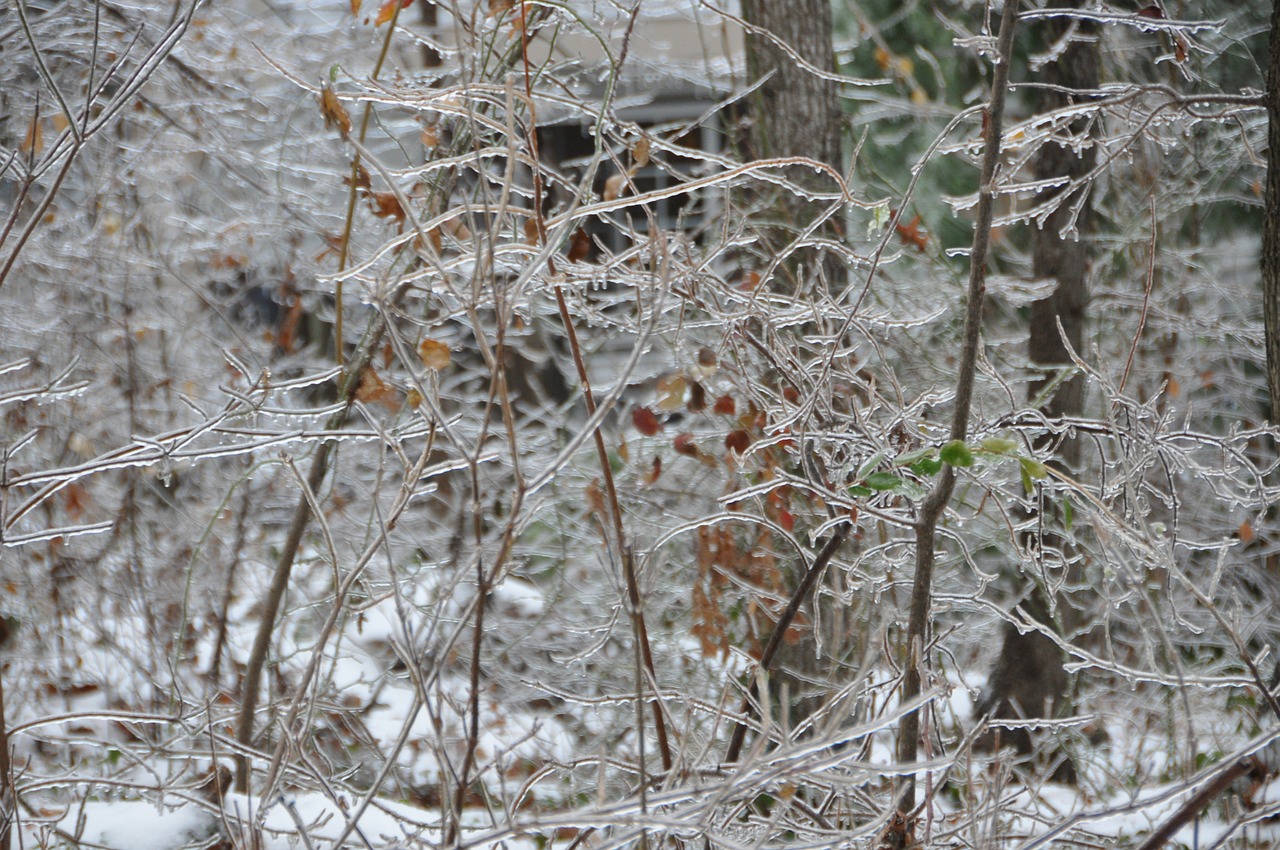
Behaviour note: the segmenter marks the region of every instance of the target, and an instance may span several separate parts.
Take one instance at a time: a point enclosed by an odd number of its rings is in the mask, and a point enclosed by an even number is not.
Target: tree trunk
[[[835,70],[831,0],[742,0],[743,18],[747,25],[746,46],[749,83],[769,78],[749,99],[750,125],[746,137],[746,159],[805,157],[830,166],[842,173],[842,116],[836,82],[815,72],[830,74]],[[775,258],[800,231],[809,226],[824,207],[788,193],[777,195],[777,218],[784,226],[760,230],[761,246],[768,260]],[[843,286],[842,263],[825,251],[799,251],[780,264],[780,272],[790,277],[797,292],[808,289],[811,281],[825,277],[829,290]],[[787,176],[800,187],[831,190],[831,178],[808,167],[798,166],[787,170]],[[829,220],[818,234],[836,240],[841,236],[838,220]]]
[[[842,173],[842,115],[835,81],[814,72],[832,73],[836,68],[831,0],[742,0],[742,16],[747,25],[746,46],[749,84],[769,78],[748,100],[749,119],[744,159],[805,157],[827,165]],[[828,664],[818,657],[816,635],[807,632],[799,642],[779,645],[772,680],[775,700],[784,699],[792,728],[821,705],[829,678]],[[780,191],[773,195],[775,225],[756,229],[764,262],[771,261],[827,207]],[[818,280],[832,291],[844,287],[844,264],[829,252],[810,248],[797,251],[779,263],[777,275],[788,279],[796,291],[810,291]],[[831,191],[831,178],[805,165],[787,169],[788,180],[803,188]],[[816,234],[829,239],[840,239],[838,223],[829,219]],[[840,622],[836,617],[814,618],[808,608],[817,603],[815,591],[806,605],[808,622]],[[827,633],[823,644],[838,652],[841,636]],[[809,68],[797,62],[791,53],[798,55]]]
[[[1092,206],[1088,187],[1076,191],[1086,193],[1075,223],[1075,233],[1063,237],[1080,196],[1073,193],[1034,234],[1033,275],[1038,279],[1055,278],[1057,286],[1049,297],[1032,304],[1028,354],[1033,365],[1049,368],[1071,366],[1070,350],[1081,352],[1087,307],[1088,247],[1082,236],[1089,230]],[[1069,683],[1062,652],[1050,637],[1036,632],[1022,634],[1011,625],[1005,626],[1002,647],[978,711],[996,718],[1053,717],[1068,697]],[[1077,100],[1070,92],[1091,91],[1099,85],[1099,54],[1097,26],[1080,20],[1073,42],[1045,70],[1040,105],[1041,113],[1070,106]],[[1038,180],[1059,177],[1082,178],[1094,168],[1097,154],[1092,146],[1077,150],[1049,142],[1039,152],[1033,166]],[[1078,375],[1061,385],[1041,408],[1051,419],[1078,415],[1084,410],[1084,376]],[[1022,607],[1026,614],[1050,628],[1055,628],[1045,590],[1035,583]],[[1069,469],[1078,465],[1080,455],[1079,441],[1068,438],[1058,449],[1058,457]],[[1023,753],[1031,752],[1033,741],[1025,729],[1002,733],[1002,738]],[[1046,23],[1042,39],[1047,47],[1062,38],[1071,22]],[[1042,551],[1064,545],[1060,539],[1029,540]],[[1053,375],[1031,384],[1028,397],[1036,399]],[[1058,771],[1057,778],[1070,779],[1074,774],[1068,761]],[[1086,121],[1078,121],[1069,128],[1072,133],[1087,132]]]
[[[746,38],[749,80],[753,82],[769,74],[774,74],[753,97],[752,108],[751,152],[756,158],[805,156],[839,168],[840,162],[841,133],[840,110],[835,82],[820,77],[798,64],[774,39],[783,43],[810,65],[824,72],[832,72],[835,67],[832,14],[829,0],[742,0],[743,18],[752,29]]]
[[[1270,162],[1280,151],[1280,0],[1273,4],[1266,100],[1269,126],[1268,133],[1269,165],[1267,169],[1262,249],[1262,278],[1268,385],[1270,397],[1270,418],[1273,425],[1280,423],[1280,169]]]

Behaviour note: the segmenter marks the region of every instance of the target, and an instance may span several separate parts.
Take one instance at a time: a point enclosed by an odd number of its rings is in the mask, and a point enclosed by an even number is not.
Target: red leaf
[[[731,395],[724,395],[716,400],[713,410],[716,414],[733,416],[736,412],[736,403],[734,399]]]
[[[777,512],[777,516],[779,523],[784,530],[788,532],[792,532],[795,524],[795,517],[791,512],[784,508],[779,508]]]
[[[632,421],[637,430],[645,436],[654,436],[664,427],[651,409],[647,407],[634,407],[631,412]]]
[[[680,454],[695,457],[699,456],[700,450],[693,441],[693,434],[685,432],[676,436],[673,441],[673,446],[676,452]]]
[[[1164,19],[1164,14],[1159,6],[1152,4],[1141,9],[1137,12],[1138,16],[1155,19]]]
[[[706,391],[702,384],[696,381],[690,381],[688,384],[688,396],[686,404],[689,411],[694,412],[702,412],[706,407],[707,402],[706,397]]]
[[[928,236],[920,231],[921,217],[917,214],[907,225],[899,223],[895,225],[895,229],[904,243],[915,247],[922,252],[926,251],[928,244]]]
[[[744,454],[751,443],[751,438],[749,434],[746,430],[740,429],[729,433],[725,438],[725,447],[740,454]]]
[[[591,241],[585,230],[580,227],[570,237],[569,249],[567,256],[568,260],[572,262],[582,261],[588,257],[591,246]]]

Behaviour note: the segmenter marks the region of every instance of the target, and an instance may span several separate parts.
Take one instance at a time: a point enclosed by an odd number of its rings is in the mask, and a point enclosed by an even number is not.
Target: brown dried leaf
[[[673,448],[679,454],[693,457],[697,457],[701,454],[698,446],[694,443],[694,439],[691,433],[685,432],[676,436],[673,441]]]
[[[707,405],[707,394],[703,385],[696,381],[689,381],[686,406],[690,412],[699,413],[705,410]]]
[[[357,165],[355,177],[355,185],[358,190],[371,190],[371,180],[368,171],[361,165]],[[352,185],[352,179],[349,174],[343,178],[344,185]]]
[[[359,401],[367,403],[379,403],[392,409],[399,406],[395,390],[382,379],[372,367],[366,367],[362,374],[360,383],[356,391],[356,397]]]
[[[586,259],[590,253],[591,241],[585,230],[580,227],[573,232],[570,238],[567,256],[568,260],[572,262],[578,262]]]
[[[370,192],[369,196],[371,201],[373,214],[381,218],[392,218],[401,223],[405,222],[406,214],[397,196],[391,192]]]
[[[688,388],[688,382],[684,375],[678,373],[660,378],[656,385],[657,399],[657,405],[659,409],[668,412],[680,409],[685,403],[685,399]]]
[[[418,353],[424,365],[430,370],[440,371],[448,367],[451,361],[451,352],[449,347],[446,343],[426,337],[418,346]]]
[[[631,152],[633,161],[636,166],[640,168],[646,167],[650,161],[650,140],[647,138],[640,138],[632,147]]]
[[[726,394],[717,399],[713,408],[713,412],[717,414],[733,416],[736,412],[736,403],[734,398],[730,395]]]
[[[1251,525],[1248,520],[1244,520],[1239,526],[1237,530],[1237,535],[1241,542],[1246,544],[1254,540],[1255,534]]]
[[[725,447],[739,454],[744,454],[752,442],[750,434],[745,429],[739,429],[729,433],[725,438]]]
[[[352,129],[352,123],[348,113],[336,94],[329,85],[323,85],[320,97],[320,107],[327,128],[337,128],[342,138],[346,140]]]
[[[631,410],[632,423],[640,433],[646,436],[654,436],[664,427],[651,409],[647,407],[636,407]]]
[[[33,118],[30,122],[19,148],[21,153],[33,156],[39,154],[43,147],[43,123],[37,118]]]
[[[625,189],[625,175],[618,174],[610,177],[606,180],[603,193],[603,199],[605,202],[616,200],[622,195]]]

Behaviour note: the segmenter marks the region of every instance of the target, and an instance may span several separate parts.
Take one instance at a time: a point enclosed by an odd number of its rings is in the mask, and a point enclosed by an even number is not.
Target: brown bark
[[[1280,423],[1280,169],[1269,163],[1266,180],[1262,252],[1262,279],[1268,386],[1270,395],[1270,418],[1273,425]],[[1270,159],[1274,159],[1280,150],[1280,0],[1273,4],[1266,100],[1268,119],[1268,146]]]
[[[768,78],[749,100],[750,128],[747,134],[747,156],[752,159],[806,157],[843,172],[841,149],[843,123],[836,82],[828,76],[835,70],[831,0],[742,0],[743,20],[747,23],[746,46],[749,83]],[[777,197],[777,217],[786,227],[762,229],[759,234],[763,250],[771,260],[803,229],[811,224],[822,207],[788,192]],[[808,288],[809,282],[822,276],[831,290],[842,286],[842,263],[821,251],[803,251],[787,259],[780,268],[798,290]],[[831,178],[808,167],[788,168],[787,175],[799,187],[831,190]],[[840,238],[838,223],[829,219],[819,235],[834,239]]]
[[[1059,191],[1072,193],[1034,234],[1033,273],[1037,279],[1054,278],[1057,284],[1051,296],[1032,305],[1028,352],[1032,363],[1043,367],[1070,367],[1070,351],[1081,352],[1088,300],[1088,246],[1083,237],[1091,223],[1090,189],[1065,187]],[[1068,695],[1069,683],[1062,652],[1051,637],[1037,632],[1021,633],[1010,624],[1005,627],[1001,650],[978,713],[1006,719],[1054,716]],[[1075,92],[1095,90],[1099,83],[1099,53],[1096,24],[1080,20],[1073,42],[1044,70],[1040,109],[1042,113],[1070,106],[1078,100]],[[1097,156],[1092,146],[1078,150],[1051,142],[1042,148],[1033,164],[1037,178],[1082,178],[1093,169]],[[1085,384],[1080,374],[1060,386],[1041,408],[1051,419],[1079,415],[1083,410]],[[1035,584],[1022,610],[1052,630],[1054,625],[1043,589]],[[1033,741],[1025,729],[1002,732],[1001,738],[1024,754],[1032,751]],[[1078,441],[1068,438],[1058,449],[1058,458],[1070,468],[1078,465],[1080,453]],[[1063,36],[1068,22],[1051,22],[1043,29],[1043,43],[1050,46]],[[1075,222],[1075,234],[1063,235],[1080,200],[1079,191],[1086,193]],[[1053,375],[1030,385],[1029,398],[1036,398]],[[1056,774],[1058,779],[1071,779],[1074,771],[1066,761]],[[1060,540],[1030,540],[1028,549],[1047,543],[1062,545]],[[1088,130],[1084,120],[1070,126],[1072,134]]]
[[[769,78],[748,100],[750,122],[746,138],[745,159],[806,157],[843,172],[841,149],[843,121],[836,83],[829,76],[836,68],[831,0],[743,0],[742,17],[746,24],[748,84]],[[823,699],[814,683],[826,680],[825,662],[817,657],[814,635],[808,633],[799,643],[776,646],[776,669],[769,672],[775,689],[787,693],[790,722],[793,726],[816,709]],[[757,228],[758,246],[766,263],[778,257],[790,242],[826,208],[788,192],[763,195],[772,202],[776,225]],[[810,291],[819,280],[829,289],[838,290],[844,286],[844,264],[825,250],[804,249],[784,258],[776,273],[798,291]],[[833,185],[829,176],[799,165],[786,171],[788,179],[799,187],[830,191]],[[827,239],[840,239],[837,223],[829,220],[816,234]],[[730,750],[735,758],[742,745],[745,727],[737,727]],[[800,588],[817,576],[796,575]],[[837,635],[825,641],[830,646],[840,643]]]
[[[769,74],[774,74],[756,94],[752,106],[753,130],[751,134],[752,152],[757,158],[803,156],[838,167],[840,162],[841,124],[836,85],[832,80],[819,77],[798,63],[777,43],[781,41],[808,64],[824,72],[832,72],[835,67],[832,14],[829,0],[742,0],[743,18],[752,29],[746,37],[749,79],[753,82]]]

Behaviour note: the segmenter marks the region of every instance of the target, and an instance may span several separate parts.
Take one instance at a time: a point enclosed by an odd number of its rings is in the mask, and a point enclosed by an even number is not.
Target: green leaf
[[[955,467],[969,467],[973,465],[974,459],[971,449],[961,440],[952,440],[943,446],[940,452],[940,460]]]
[[[942,461],[932,458],[924,458],[912,464],[910,468],[912,472],[923,477],[935,475],[941,470],[942,465]]]
[[[903,480],[897,491],[911,501],[916,502],[924,498],[927,494],[927,490],[914,481],[907,480]]]
[[[1011,455],[1017,450],[1018,446],[1017,441],[1009,438],[989,437],[981,441],[980,447],[982,451],[992,454],[1001,455]]]
[[[894,466],[911,466],[921,459],[932,457],[936,451],[934,447],[927,447],[900,455],[892,461]]]
[[[1072,528],[1073,516],[1073,510],[1071,500],[1069,494],[1064,492],[1063,497],[1063,516],[1065,529],[1069,532]]]
[[[861,485],[854,485],[848,489],[849,495],[860,497],[871,497],[875,492],[868,487]]]
[[[878,467],[887,457],[887,453],[882,451],[875,454],[864,463],[859,469],[856,477],[859,479],[864,479]]]
[[[337,82],[340,66],[337,62],[331,65],[329,72],[329,78],[331,83],[335,83]]]
[[[1033,458],[1019,457],[1020,471],[1023,485],[1027,493],[1031,493],[1034,488],[1034,481],[1047,477],[1048,471],[1044,463]]]
[[[1025,474],[1034,480],[1039,480],[1048,476],[1048,470],[1044,463],[1033,458],[1025,458],[1019,458],[1020,463]]]
[[[867,476],[864,481],[865,485],[875,490],[884,491],[895,489],[903,484],[903,479],[890,473],[884,472],[876,472]]]
[[[888,221],[891,215],[889,206],[886,202],[871,208],[872,217],[867,226],[867,237],[871,238],[880,232]]]

